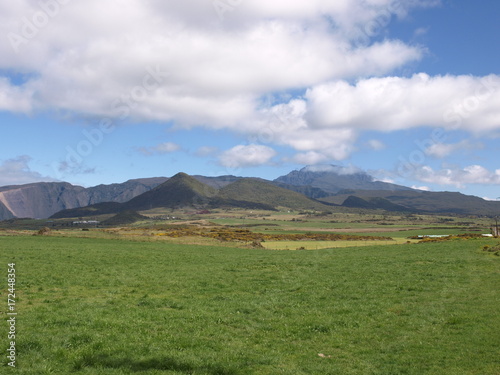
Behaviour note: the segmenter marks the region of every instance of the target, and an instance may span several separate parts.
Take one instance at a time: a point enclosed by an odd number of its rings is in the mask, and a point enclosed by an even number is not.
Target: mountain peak
[[[180,207],[207,203],[211,197],[216,195],[217,190],[197,180],[193,177],[185,173],[180,172],[175,175],[162,184],[151,190],[131,200],[124,204],[124,209],[137,210],[146,210],[155,207]]]
[[[412,190],[409,188],[393,184],[377,181],[370,175],[356,167],[350,166],[346,167],[335,165],[314,165],[305,167],[300,170],[296,170],[284,176],[279,177],[275,182],[289,185],[300,186],[310,186],[314,188],[318,188],[329,194],[335,194],[345,189],[364,190],[388,190],[392,191],[401,190]]]

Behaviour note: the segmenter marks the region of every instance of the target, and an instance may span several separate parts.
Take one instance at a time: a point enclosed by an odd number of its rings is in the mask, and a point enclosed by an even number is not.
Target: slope
[[[385,191],[349,191],[344,194],[338,194],[334,196],[320,199],[328,203],[342,204],[347,201],[347,205],[357,204],[355,199],[349,197],[355,196],[368,202],[373,202],[373,198],[382,198],[398,206],[407,208],[408,210],[425,213],[446,213],[466,215],[470,215],[493,216],[500,215],[500,202],[487,201],[481,198],[474,196],[466,195],[456,192],[433,192],[413,190],[411,191],[399,191],[395,192]]]
[[[46,218],[62,210],[78,208],[105,202],[125,202],[155,187],[167,179],[163,177],[157,178],[130,180],[120,184],[102,185],[86,188],[63,182],[45,182],[13,186],[5,186],[0,188],[0,203],[4,206],[0,208],[0,221],[14,217],[23,218]]]
[[[194,178],[184,173],[178,173],[164,183],[151,190],[132,199],[124,204],[122,210],[133,210],[138,211],[156,208],[175,208],[204,206],[211,202],[209,200],[217,194],[217,190],[207,185],[200,182]]]
[[[108,226],[112,226],[127,225],[135,223],[142,220],[147,220],[148,218],[139,214],[135,211],[128,210],[130,211],[123,211],[108,219],[102,222],[102,224]]]
[[[326,210],[330,208],[326,205],[308,198],[302,194],[283,188],[276,186],[270,182],[265,180],[254,178],[243,178],[223,188],[219,191],[218,198],[236,201],[244,201],[262,204],[272,207],[283,207],[293,209],[303,209]]]

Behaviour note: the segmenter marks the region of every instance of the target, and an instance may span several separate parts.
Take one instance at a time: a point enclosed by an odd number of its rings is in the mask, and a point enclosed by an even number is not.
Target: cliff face
[[[125,202],[141,194],[150,190],[166,180],[166,178],[154,178],[150,179],[131,180],[121,184],[101,185],[90,188],[85,188],[67,183],[38,183],[16,186],[8,186],[0,188],[0,220],[10,219],[15,217],[20,218],[47,218],[61,210],[81,207],[103,202]]]

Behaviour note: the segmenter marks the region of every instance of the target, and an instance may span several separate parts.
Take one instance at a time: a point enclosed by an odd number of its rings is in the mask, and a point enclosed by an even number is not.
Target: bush
[[[41,236],[48,235],[51,233],[51,229],[47,227],[45,227],[41,228],[36,234],[33,235],[35,235]]]
[[[492,253],[495,255],[500,256],[500,244],[498,244],[494,246],[485,245],[483,248],[483,251],[487,252]]]

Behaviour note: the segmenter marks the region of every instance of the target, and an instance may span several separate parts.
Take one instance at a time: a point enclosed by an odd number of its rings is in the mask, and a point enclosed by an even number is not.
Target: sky
[[[209,176],[234,175],[273,179],[308,165],[339,165],[350,171],[365,171],[379,180],[431,191],[457,191],[490,199],[500,198],[500,42],[500,2],[496,0],[175,0],[110,0],[105,2],[94,0],[22,0],[0,3],[0,186],[45,181],[64,181],[83,186],[116,183],[135,178],[171,176],[179,172]]]

